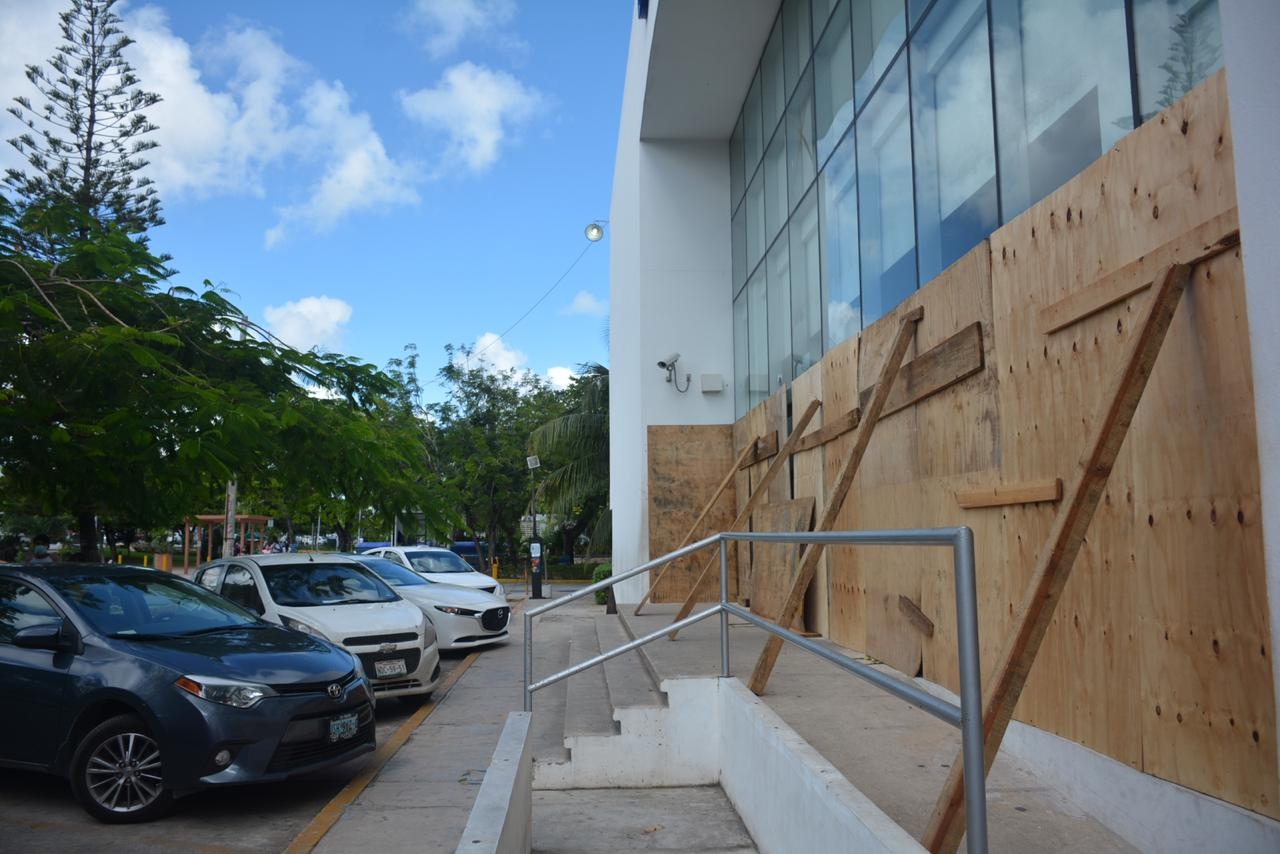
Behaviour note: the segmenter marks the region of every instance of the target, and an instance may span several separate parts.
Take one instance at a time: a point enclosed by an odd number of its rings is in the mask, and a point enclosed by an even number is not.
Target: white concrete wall
[[[454,854],[530,854],[532,843],[532,758],[529,736],[531,712],[511,712],[508,717],[465,828]]]
[[[1274,333],[1280,315],[1280,162],[1276,155],[1280,131],[1280,60],[1280,4],[1273,0],[1220,0],[1234,151],[1252,359],[1261,483],[1261,506],[1271,633],[1271,657],[1277,708],[1280,708],[1280,661],[1274,651],[1280,648],[1280,371],[1280,337]]]
[[[881,810],[737,679],[720,679],[721,784],[761,852],[922,852],[924,848]]]
[[[728,141],[641,141],[640,126],[650,46],[648,21],[637,20],[633,26],[619,135],[611,212],[611,345],[610,456],[615,570],[622,571],[648,560],[647,429],[648,425],[730,423],[733,419],[732,321]],[[617,586],[616,599],[622,603],[639,601],[649,584],[644,574]],[[689,391],[680,394],[656,363],[671,353],[680,353],[677,372],[681,387],[691,374]],[[703,394],[700,379],[703,373],[721,373],[727,387],[720,394]]]

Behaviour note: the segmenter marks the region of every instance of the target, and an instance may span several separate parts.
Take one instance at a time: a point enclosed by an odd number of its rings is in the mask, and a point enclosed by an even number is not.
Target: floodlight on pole
[[[589,241],[594,243],[600,241],[604,235],[604,230],[603,223],[607,223],[609,220],[599,220],[588,224],[584,230],[584,234]]]

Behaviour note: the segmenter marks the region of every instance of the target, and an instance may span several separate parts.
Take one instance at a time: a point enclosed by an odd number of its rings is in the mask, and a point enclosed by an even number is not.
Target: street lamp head
[[[600,221],[590,223],[583,231],[587,239],[593,243],[601,240],[604,235],[604,228]]]

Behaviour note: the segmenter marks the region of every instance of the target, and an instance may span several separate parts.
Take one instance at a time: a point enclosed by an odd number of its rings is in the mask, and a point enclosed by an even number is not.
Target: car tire
[[[173,802],[172,792],[164,787],[160,748],[139,717],[129,714],[114,716],[98,725],[82,739],[71,761],[71,783],[74,793],[82,808],[96,820],[109,824],[139,823],[156,819],[168,812]]]

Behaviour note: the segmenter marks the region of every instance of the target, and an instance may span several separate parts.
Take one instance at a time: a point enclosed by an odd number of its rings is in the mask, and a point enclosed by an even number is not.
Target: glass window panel
[[[781,15],[776,20],[760,63],[763,124],[764,133],[766,140],[771,136],[783,116],[786,102],[786,96]]]
[[[915,25],[932,0],[908,0],[908,13],[909,15],[908,28]]]
[[[1072,177],[1110,148],[1133,124],[1126,28],[1123,0],[1083,0],[1067,3],[1056,0],[992,0],[996,105],[1001,181],[1002,216],[1008,221]]]
[[[840,4],[840,0],[812,0],[812,29],[815,42],[823,31],[836,6]]]
[[[760,75],[757,70],[743,107],[745,175],[748,184],[763,155],[764,146],[763,125],[761,114]]]
[[[745,290],[733,301],[734,345],[734,383],[735,417],[740,417],[745,414],[749,407],[749,336],[748,313],[748,296]]]
[[[858,188],[860,217],[860,249],[863,323],[868,324],[881,317],[913,292],[917,283],[916,274],[911,147],[905,56],[887,73],[880,88],[868,103],[857,123]]]
[[[764,170],[760,170],[748,188],[743,207],[745,211],[746,251],[746,269],[748,273],[754,268],[763,256],[766,247],[765,226]]]
[[[765,272],[763,264],[749,280],[746,291],[748,304],[748,410],[767,398],[770,392],[769,372],[768,321],[768,304]]]
[[[732,232],[732,293],[737,294],[745,283],[747,270],[746,229],[746,214],[745,206],[737,211],[731,220]]]
[[[904,41],[906,32],[903,0],[853,0],[852,10],[854,41],[853,48],[854,76],[856,81],[857,103],[862,106]]]
[[[777,241],[770,251],[766,260],[767,276],[768,345],[769,393],[775,391],[793,378],[791,335],[791,285],[788,240],[782,239]]]
[[[1223,59],[1220,17],[1217,0],[1135,0],[1133,9],[1140,112],[1144,121],[1171,105],[1189,90],[1222,67]]]
[[[731,201],[730,212],[736,210],[745,190],[745,167],[743,145],[743,117],[740,112],[730,143],[731,193]]]
[[[808,188],[816,175],[814,132],[814,107],[811,77],[807,73],[788,108],[787,121],[788,197],[790,208],[794,208]]]
[[[848,0],[843,0],[828,29],[815,49],[814,62],[816,136],[819,163],[825,161],[853,119],[853,91],[851,42]]]
[[[785,133],[779,132],[774,138],[767,152],[764,165],[766,216],[766,242],[771,242],[784,225],[788,214],[787,193],[787,150]]]
[[[816,189],[809,192],[792,218],[790,224],[791,309],[792,366],[794,375],[798,376],[818,361],[822,352],[821,294],[819,222]]]
[[[861,330],[861,305],[858,245],[858,220],[854,146],[854,135],[849,135],[838,147],[826,165],[818,183],[821,214],[822,280],[826,319],[826,348],[830,349]]]
[[[788,97],[796,86],[812,52],[810,0],[785,0],[783,7],[783,30],[785,46],[785,64]]]
[[[923,283],[931,279],[998,227],[994,132],[991,110],[990,71],[985,0],[940,0],[911,41],[911,95],[916,176],[916,209],[919,249],[919,276]]]

